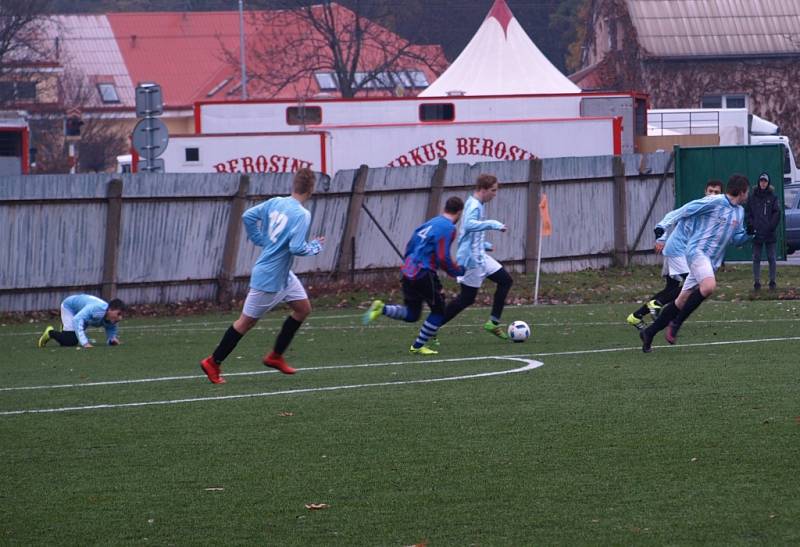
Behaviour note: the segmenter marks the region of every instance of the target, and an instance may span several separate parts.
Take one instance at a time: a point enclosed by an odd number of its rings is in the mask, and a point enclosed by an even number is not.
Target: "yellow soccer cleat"
[[[629,325],[633,326],[639,330],[644,329],[646,325],[642,319],[638,318],[632,313],[625,319]]]
[[[417,348],[412,345],[409,350],[410,354],[425,355],[437,355],[438,351],[431,349],[428,346],[424,346]]]
[[[48,326],[40,337],[37,344],[38,348],[44,348],[51,338],[49,334],[55,330],[53,326]]]
[[[362,317],[362,321],[364,325],[367,325],[381,315],[382,315],[384,307],[384,302],[380,300],[374,300],[369,308]]]

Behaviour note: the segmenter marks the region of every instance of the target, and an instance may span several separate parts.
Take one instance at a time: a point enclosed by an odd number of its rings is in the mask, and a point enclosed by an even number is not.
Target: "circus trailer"
[[[267,173],[276,172],[293,172],[303,167],[330,174],[343,169],[355,169],[364,164],[373,167],[402,167],[435,164],[441,159],[454,163],[521,160],[565,156],[596,156],[620,154],[622,138],[622,119],[618,117],[538,119],[511,121],[462,122],[444,124],[398,124],[328,127],[323,131],[290,133],[177,135],[172,137],[163,155],[165,172]]]
[[[195,134],[280,132],[289,131],[333,131],[347,127],[372,127],[379,139],[381,129],[402,126],[443,126],[465,122],[504,122],[591,117],[622,117],[621,153],[637,153],[637,138],[647,135],[647,114],[648,100],[646,95],[632,92],[590,92],[520,95],[333,99],[306,100],[302,102],[282,100],[212,102],[199,102],[195,104]],[[567,147],[562,155],[571,156]]]

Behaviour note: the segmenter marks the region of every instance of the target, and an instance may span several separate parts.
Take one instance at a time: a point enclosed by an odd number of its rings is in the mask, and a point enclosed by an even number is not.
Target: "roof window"
[[[98,83],[97,86],[102,102],[107,104],[110,103],[119,103],[120,101],[117,91],[114,84],[110,83]]]

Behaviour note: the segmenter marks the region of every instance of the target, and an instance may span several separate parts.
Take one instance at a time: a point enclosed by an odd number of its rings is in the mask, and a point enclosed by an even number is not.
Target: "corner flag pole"
[[[539,205],[539,223],[538,246],[536,274],[534,298],[534,305],[538,305],[538,298],[541,264],[543,235],[552,236],[552,223],[549,212],[549,207],[546,194],[542,193]]]
[[[534,301],[534,305],[538,305],[538,299],[539,285],[541,262],[543,237],[542,236],[542,216],[540,212],[539,217],[539,226],[538,243],[537,262],[535,284]]]

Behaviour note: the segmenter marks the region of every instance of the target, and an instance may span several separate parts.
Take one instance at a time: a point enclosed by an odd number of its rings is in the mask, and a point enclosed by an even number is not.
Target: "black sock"
[[[635,311],[633,313],[634,317],[638,319],[642,319],[643,317],[649,313],[649,308],[648,308],[646,303],[639,308]]]
[[[449,302],[446,307],[444,313],[444,319],[442,325],[448,322],[474,302],[479,288],[470,287],[462,284],[460,293],[457,297]]]
[[[691,293],[679,314],[677,316],[675,320],[678,325],[681,325],[692,313],[695,310],[701,305],[705,298],[697,287]]]
[[[217,364],[221,364],[233,350],[244,335],[240,333],[232,326],[230,326],[225,333],[219,344],[212,354],[214,360]]]
[[[496,283],[497,287],[494,294],[491,316],[496,322],[500,321],[504,307],[506,298],[513,284],[513,280],[503,267],[501,269],[489,276],[487,278]]]
[[[60,346],[70,347],[79,345],[79,342],[76,333],[73,331],[55,331],[51,331],[49,335],[51,339],[56,340]]]
[[[302,322],[295,319],[290,315],[285,320],[275,342],[273,349],[273,351],[279,355],[281,355],[285,352],[292,340],[296,332],[302,324]]]
[[[673,302],[664,307],[656,319],[646,330],[651,337],[666,327],[672,319],[676,317],[680,311]]]
[[[656,300],[662,307],[675,300],[680,293],[681,289],[681,282],[671,277],[667,277],[665,287],[660,292],[653,296],[652,300]]]

